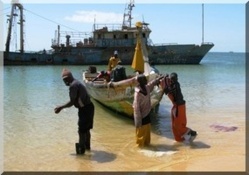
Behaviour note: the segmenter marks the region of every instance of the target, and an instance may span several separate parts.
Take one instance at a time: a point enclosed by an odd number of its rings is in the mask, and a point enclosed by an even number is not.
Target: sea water
[[[188,127],[198,131],[198,136],[193,144],[174,142],[171,127],[170,110],[172,105],[166,96],[163,97],[158,110],[154,114],[152,119],[151,146],[144,149],[138,149],[135,145],[135,129],[133,120],[111,111],[94,101],[95,109],[94,127],[91,131],[92,135],[92,150],[87,152],[84,156],[76,156],[74,144],[78,141],[77,128],[77,110],[73,107],[64,109],[58,114],[53,113],[56,106],[69,101],[68,88],[64,84],[61,78],[61,71],[65,67],[71,70],[75,78],[82,80],[82,71],[86,70],[89,66],[4,66],[4,107],[4,171],[186,171],[245,170],[245,53],[208,53],[199,65],[157,65],[158,70],[163,74],[174,72],[178,73],[179,79],[186,104]],[[234,127],[233,131],[223,131],[211,126],[218,126],[227,128]],[[134,71],[129,66],[125,66],[128,75]],[[105,70],[108,65],[97,66],[97,70]],[[220,164],[221,160],[225,160],[226,164]]]

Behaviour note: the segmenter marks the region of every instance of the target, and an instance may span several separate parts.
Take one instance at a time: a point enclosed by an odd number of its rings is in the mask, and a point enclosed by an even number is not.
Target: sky
[[[207,1],[180,1],[140,0],[135,1],[135,6],[132,12],[133,19],[132,22],[134,24],[138,21],[143,21],[148,23],[151,30],[150,38],[154,44],[172,43],[185,44],[193,44],[200,45],[202,41],[202,4],[204,4],[204,42],[211,42],[215,45],[210,52],[245,52],[245,3],[248,1]],[[93,28],[94,20],[98,23],[105,24],[109,23],[121,24],[123,20],[123,15],[127,4],[130,0],[120,0],[118,4],[107,0],[104,4],[100,1],[92,0],[91,3],[83,1],[57,1],[53,0],[40,2],[35,0],[30,3],[31,1],[20,0],[24,8],[25,22],[24,30],[25,50],[30,51],[37,51],[45,49],[47,50],[51,49],[52,39],[54,39],[57,26],[60,25],[60,31],[91,32]],[[3,1],[3,6],[0,13],[3,23],[3,41],[2,45],[5,46],[7,31],[8,28],[7,17],[10,13],[11,9],[10,1]],[[19,50],[19,25],[17,25],[16,32],[12,34],[11,50]]]

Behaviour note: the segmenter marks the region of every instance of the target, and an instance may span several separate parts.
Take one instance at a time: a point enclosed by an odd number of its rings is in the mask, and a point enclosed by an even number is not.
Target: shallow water
[[[76,156],[74,145],[78,138],[77,131],[77,111],[74,107],[63,110],[60,114],[54,114],[53,107],[68,101],[68,90],[60,78],[61,71],[64,66],[4,66],[4,171],[245,171],[245,59],[243,53],[209,53],[199,65],[160,65],[156,67],[163,73],[177,72],[187,106],[188,126],[198,131],[198,136],[193,144],[174,142],[171,131],[170,111],[171,105],[168,99],[164,96],[157,111],[152,119],[152,138],[150,147],[141,150],[135,147],[135,128],[132,120],[111,111],[94,101],[95,109],[94,127],[92,131],[92,150],[83,156]],[[82,70],[86,70],[88,66],[67,66],[80,81]],[[234,131],[216,130],[213,125],[225,128],[236,127]],[[104,70],[107,66],[98,66],[98,70]],[[127,72],[132,72],[130,67],[126,66]]]

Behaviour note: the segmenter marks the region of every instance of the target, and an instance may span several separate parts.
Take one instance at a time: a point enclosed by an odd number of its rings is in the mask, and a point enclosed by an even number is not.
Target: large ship
[[[24,41],[23,36],[23,6],[19,3],[12,3],[12,10],[9,20],[9,26],[6,44],[6,48],[4,54],[4,65],[31,64],[37,65],[41,64],[60,65],[64,64],[71,65],[98,65],[107,64],[108,60],[115,50],[117,50],[122,61],[122,64],[126,65],[130,65],[135,51],[137,31],[136,27],[132,25],[132,10],[134,6],[134,0],[130,0],[125,9],[123,17],[123,21],[120,25],[114,24],[93,24],[93,31],[89,33],[66,31],[61,31],[59,25],[56,31],[56,35],[51,44],[52,51],[48,52],[47,51],[37,52],[25,52],[23,44]],[[149,24],[144,22],[142,31],[144,43],[146,43],[149,56],[149,61],[153,61],[154,64],[199,64],[203,58],[215,44],[208,42],[203,42],[199,45],[193,44],[152,44],[150,37],[151,29],[149,28]],[[19,9],[20,13],[20,52],[13,52],[9,50],[11,35],[11,28],[13,20],[16,16],[15,9]]]

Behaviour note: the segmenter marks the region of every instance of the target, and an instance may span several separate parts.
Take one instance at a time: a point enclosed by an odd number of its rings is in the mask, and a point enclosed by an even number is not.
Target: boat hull
[[[4,65],[49,65],[54,64],[53,61],[53,55],[44,53],[27,53],[9,52],[4,52],[3,57],[4,55]]]
[[[115,112],[122,114],[131,118],[133,118],[133,108],[132,106],[134,98],[134,90],[137,83],[134,78],[131,78],[117,82],[113,82],[113,87],[109,87],[111,85],[106,82],[94,82],[94,83],[90,81],[86,77],[86,73],[89,77],[89,73],[83,72],[83,81],[86,87],[88,92],[93,99],[99,102],[103,105],[107,107]],[[159,104],[161,100],[163,95],[163,91],[161,87],[162,86],[155,86],[152,92],[151,93],[151,107],[154,108]],[[155,73],[154,75],[149,75],[148,80],[152,80],[156,77]],[[92,76],[95,77],[95,75]]]
[[[163,45],[149,48],[149,56],[150,60],[152,60],[157,64],[200,64],[201,61],[204,57],[211,49],[214,45],[215,44],[209,43],[205,43],[201,45],[188,44],[184,45],[166,45],[168,46]]]
[[[44,65],[42,64],[59,65],[100,65],[107,64],[110,56],[113,52],[113,50],[118,50],[123,65],[131,65],[133,57],[135,51],[135,47],[118,47],[120,48],[112,47],[105,48],[101,47],[90,47],[84,48],[80,47],[70,48],[70,52],[59,52],[50,54],[26,53],[20,53],[14,52],[4,53],[4,65],[12,65],[21,64],[19,65],[31,64]],[[211,42],[206,44],[198,45],[191,44],[179,45],[166,45],[148,46],[149,62],[153,60],[154,64],[200,64],[201,61],[214,45]]]

